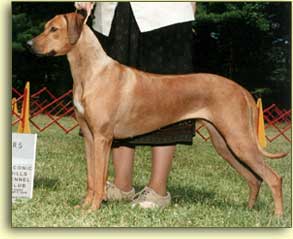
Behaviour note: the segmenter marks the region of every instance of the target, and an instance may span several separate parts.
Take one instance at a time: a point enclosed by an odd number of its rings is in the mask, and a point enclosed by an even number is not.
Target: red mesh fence
[[[58,97],[57,97],[50,91],[45,87],[30,95],[31,96],[30,101],[30,122],[37,130],[41,132],[53,125],[56,125],[66,133],[68,133],[79,126],[75,116],[74,112],[74,108],[72,102],[72,90],[70,90]],[[13,92],[16,96],[16,102],[18,109],[22,105],[22,101],[23,97],[18,91],[13,88]],[[14,112],[12,112],[12,125],[14,125],[20,121],[20,115],[18,115]]]
[[[291,127],[291,110],[286,110],[278,108],[275,104],[273,104],[265,109],[264,110],[264,119],[266,123],[265,128],[266,129],[270,128],[271,130],[270,129],[271,134],[266,136],[267,140],[271,142],[278,138],[282,136],[283,137],[289,142],[291,142],[291,137],[290,133]]]

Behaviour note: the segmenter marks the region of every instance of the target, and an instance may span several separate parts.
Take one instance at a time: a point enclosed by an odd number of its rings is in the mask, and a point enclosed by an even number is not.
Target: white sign
[[[33,183],[35,166],[36,148],[37,134],[26,134],[12,133],[12,199],[19,198],[32,198],[33,190]]]

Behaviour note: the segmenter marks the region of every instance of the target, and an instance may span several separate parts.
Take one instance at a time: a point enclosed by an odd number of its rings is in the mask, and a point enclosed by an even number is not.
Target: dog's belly
[[[118,122],[117,123],[114,128],[114,138],[127,138],[136,136],[151,132],[165,126],[177,121],[176,119],[166,118],[162,115],[152,115],[148,114],[150,115],[141,115],[137,117],[126,117],[122,119]]]
[[[195,110],[192,112],[187,112],[177,116],[173,117],[167,114],[160,114],[154,115],[142,116],[133,120],[125,120],[118,123],[114,128],[114,138],[120,139],[132,137],[148,133],[180,121],[190,119],[203,119],[210,120],[211,116],[210,112],[205,108]]]
[[[114,138],[119,139],[129,138],[132,137],[148,133],[156,130],[164,126],[166,125],[160,125],[152,127],[148,127],[142,126],[144,127],[139,128],[136,126],[126,125],[124,126],[120,125],[122,126],[115,127],[114,130]]]

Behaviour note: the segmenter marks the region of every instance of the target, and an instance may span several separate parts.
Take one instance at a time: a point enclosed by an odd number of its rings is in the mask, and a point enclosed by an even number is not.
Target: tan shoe
[[[135,194],[135,190],[133,187],[131,191],[127,192],[125,192],[121,190],[114,184],[108,181],[107,182],[106,184],[107,200],[112,201],[119,201],[123,200],[130,201],[134,198]]]
[[[143,190],[135,195],[135,198],[132,203],[132,207],[138,206],[142,208],[164,208],[171,204],[171,196],[169,192],[168,191],[166,196],[162,196],[158,194],[151,188],[146,186]]]

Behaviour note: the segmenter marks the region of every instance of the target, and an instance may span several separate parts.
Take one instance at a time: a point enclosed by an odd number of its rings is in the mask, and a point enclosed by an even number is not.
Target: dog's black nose
[[[30,40],[26,42],[26,46],[29,48],[31,48],[33,46],[33,42],[34,41]]]

